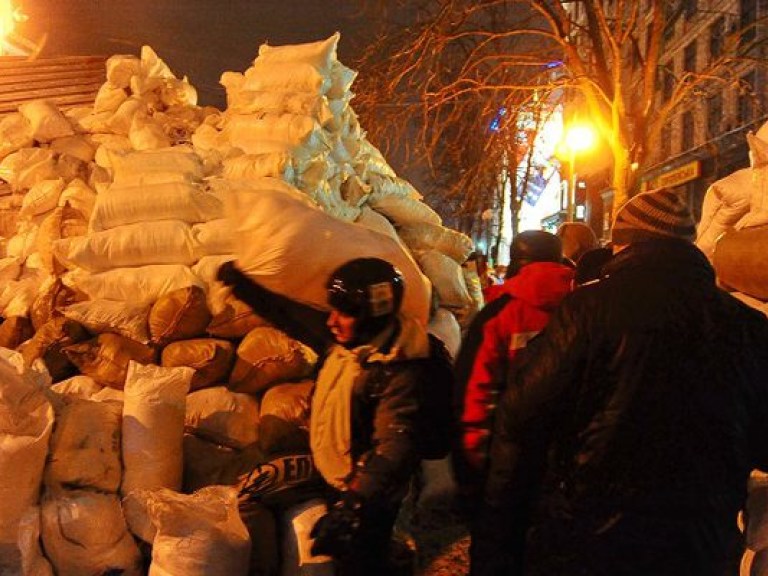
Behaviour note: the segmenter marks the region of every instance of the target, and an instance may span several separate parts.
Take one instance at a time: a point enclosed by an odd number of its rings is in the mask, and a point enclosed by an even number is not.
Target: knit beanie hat
[[[663,238],[678,238],[694,242],[696,234],[696,224],[685,199],[679,194],[668,188],[663,188],[636,195],[620,208],[615,217],[611,232],[611,239],[614,244],[624,245],[639,241]]]

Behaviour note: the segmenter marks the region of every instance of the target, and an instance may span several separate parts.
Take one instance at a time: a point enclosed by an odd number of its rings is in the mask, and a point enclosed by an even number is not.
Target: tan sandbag
[[[415,257],[424,273],[430,280],[436,293],[439,305],[449,308],[456,308],[460,309],[472,305],[472,300],[465,283],[464,276],[461,266],[453,259],[436,250],[427,250],[415,252]]]
[[[434,249],[451,258],[459,264],[463,264],[469,256],[474,247],[472,239],[468,236],[462,233],[443,226],[427,222],[405,224],[397,229],[399,236],[412,251]]]
[[[25,576],[54,576],[53,568],[45,557],[42,551],[40,538],[41,510],[39,506],[33,506],[28,508],[21,520],[19,527],[19,533],[18,544],[21,554],[21,560],[22,574]]]
[[[39,328],[33,337],[18,348],[27,364],[31,365],[34,360],[38,358],[42,359],[54,382],[62,380],[74,375],[77,371],[75,366],[65,351],[67,347],[84,341],[91,336],[83,326],[69,319],[60,316],[54,318]]]
[[[0,326],[0,347],[10,349],[16,349],[22,343],[31,338],[34,334],[34,330],[31,321],[28,317],[18,316],[12,316],[5,319]]]
[[[45,498],[42,504],[42,539],[46,555],[53,565],[58,576],[82,576],[86,574],[104,574],[113,570],[125,576],[142,576],[142,559],[139,549],[127,529],[118,497],[112,494],[104,494],[92,491],[76,490]]]
[[[233,392],[222,386],[215,387],[191,392],[187,397],[185,421],[185,431],[200,437],[232,448],[241,449],[256,442],[258,438],[259,414],[259,403],[252,395]]]
[[[225,302],[221,311],[213,315],[211,320],[206,329],[207,333],[214,337],[234,339],[241,338],[257,327],[269,326],[268,322],[259,316],[245,303],[230,294],[226,298]]]
[[[148,320],[150,305],[141,303],[124,302],[102,299],[94,299],[58,308],[62,315],[80,323],[94,334],[113,332],[144,344],[149,343],[149,335]]]
[[[207,387],[219,383],[226,382],[234,362],[235,351],[233,345],[226,340],[207,338],[199,338],[179,341],[169,344],[163,349],[161,357],[161,365],[168,367],[183,366],[189,366],[195,370],[190,389],[192,391]]]
[[[207,486],[222,485],[233,485],[237,479],[230,474],[233,463],[238,457],[240,450],[201,438],[194,434],[184,434],[183,441],[183,456],[184,460],[183,475],[183,493],[190,493]]]
[[[252,393],[263,392],[273,385],[282,382],[295,380],[305,377],[312,369],[302,345],[275,328],[267,327],[260,327],[252,330],[243,340],[238,347],[235,365],[230,375],[228,387],[234,391]]]
[[[337,32],[328,38],[320,41],[306,43],[271,46],[266,43],[260,45],[258,52],[258,61],[275,64],[300,62],[311,65],[322,72],[330,72],[331,67],[336,58],[337,46],[341,35]]]
[[[156,358],[156,349],[114,333],[105,333],[84,342],[67,347],[63,350],[67,357],[82,373],[91,377],[99,384],[120,390],[124,388],[129,362],[133,360],[142,364],[152,364]]]
[[[122,428],[122,450],[124,470],[121,492],[124,496],[137,489],[150,489],[167,488],[180,491],[182,483],[183,464],[182,441],[183,437],[186,397],[193,371],[187,367],[167,368],[130,362],[126,378]]]
[[[148,509],[149,515],[157,529],[152,548],[151,576],[248,576],[249,557],[251,545],[249,534],[238,513],[237,502],[237,492],[234,488],[222,486],[210,486],[189,495],[180,494],[164,489],[149,494]]]
[[[87,234],[88,222],[82,213],[68,205],[55,207],[41,222],[36,238],[37,249],[48,272],[55,275],[61,275],[67,268],[54,256],[53,245],[56,241],[66,238],[81,236]]]
[[[61,309],[75,302],[83,299],[83,296],[63,284],[60,279],[54,277],[48,284],[39,294],[33,303],[30,309],[30,318],[35,329],[37,330],[41,329],[43,325],[52,320],[57,316],[61,316]]]
[[[262,398],[259,420],[259,445],[264,452],[269,455],[300,451],[309,449],[308,433],[310,408],[310,396],[314,382],[309,380],[304,382],[279,384],[269,389]]]
[[[74,489],[88,489],[109,493],[116,493],[120,485],[122,470],[120,450],[120,435],[122,416],[122,404],[115,402],[98,402],[82,399],[71,399],[57,411],[44,480],[46,488],[51,492],[59,492]]]
[[[727,231],[716,243],[713,256],[713,264],[719,281],[729,288],[761,300],[768,300],[768,249],[768,224],[758,227]]]
[[[149,329],[152,342],[163,345],[173,341],[193,338],[204,335],[211,318],[207,305],[205,292],[196,285],[173,291],[162,297],[151,307],[149,317]]]

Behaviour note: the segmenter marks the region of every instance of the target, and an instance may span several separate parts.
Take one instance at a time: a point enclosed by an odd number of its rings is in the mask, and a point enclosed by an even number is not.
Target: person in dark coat
[[[217,278],[231,287],[234,295],[252,307],[257,313],[294,338],[304,342],[321,355],[312,397],[310,419],[310,446],[315,465],[329,488],[329,512],[318,520],[312,531],[313,553],[334,556],[338,576],[372,576],[393,574],[388,553],[395,519],[421,454],[438,458],[433,446],[422,446],[424,438],[440,442],[420,429],[424,394],[435,370],[435,346],[441,345],[437,339],[431,339],[419,323],[399,314],[404,292],[404,278],[392,264],[377,258],[359,258],[345,263],[333,272],[326,284],[330,314],[315,310],[264,288],[230,263],[221,266]]]
[[[612,231],[615,255],[598,282],[581,287],[567,296],[540,337],[530,344],[528,361],[508,386],[497,409],[488,478],[471,545],[471,576],[504,575],[716,576],[737,575],[743,542],[736,516],[744,504],[750,470],[768,468],[768,319],[715,286],[715,273],[702,252],[694,246],[695,225],[686,201],[668,188],[633,196],[617,213]]]

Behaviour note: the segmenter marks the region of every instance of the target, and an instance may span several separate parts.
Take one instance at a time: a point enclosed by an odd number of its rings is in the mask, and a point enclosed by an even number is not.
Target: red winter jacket
[[[476,356],[465,393],[462,420],[463,449],[468,462],[479,469],[483,468],[487,452],[492,413],[498,397],[506,384],[509,370],[513,368],[520,352],[531,338],[535,336],[546,326],[551,313],[570,290],[574,272],[572,268],[558,263],[544,262],[534,262],[523,267],[518,274],[507,280],[501,287],[501,293],[510,295],[511,299],[499,313],[485,324],[481,343]]]

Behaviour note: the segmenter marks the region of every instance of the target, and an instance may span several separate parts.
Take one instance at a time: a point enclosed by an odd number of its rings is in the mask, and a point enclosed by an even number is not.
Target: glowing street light
[[[585,152],[594,147],[596,140],[596,135],[594,130],[590,125],[581,123],[572,125],[566,129],[559,149],[560,155],[568,158],[570,173],[567,196],[566,220],[570,222],[575,221],[575,209],[577,180],[576,167],[576,158],[577,154]]]

